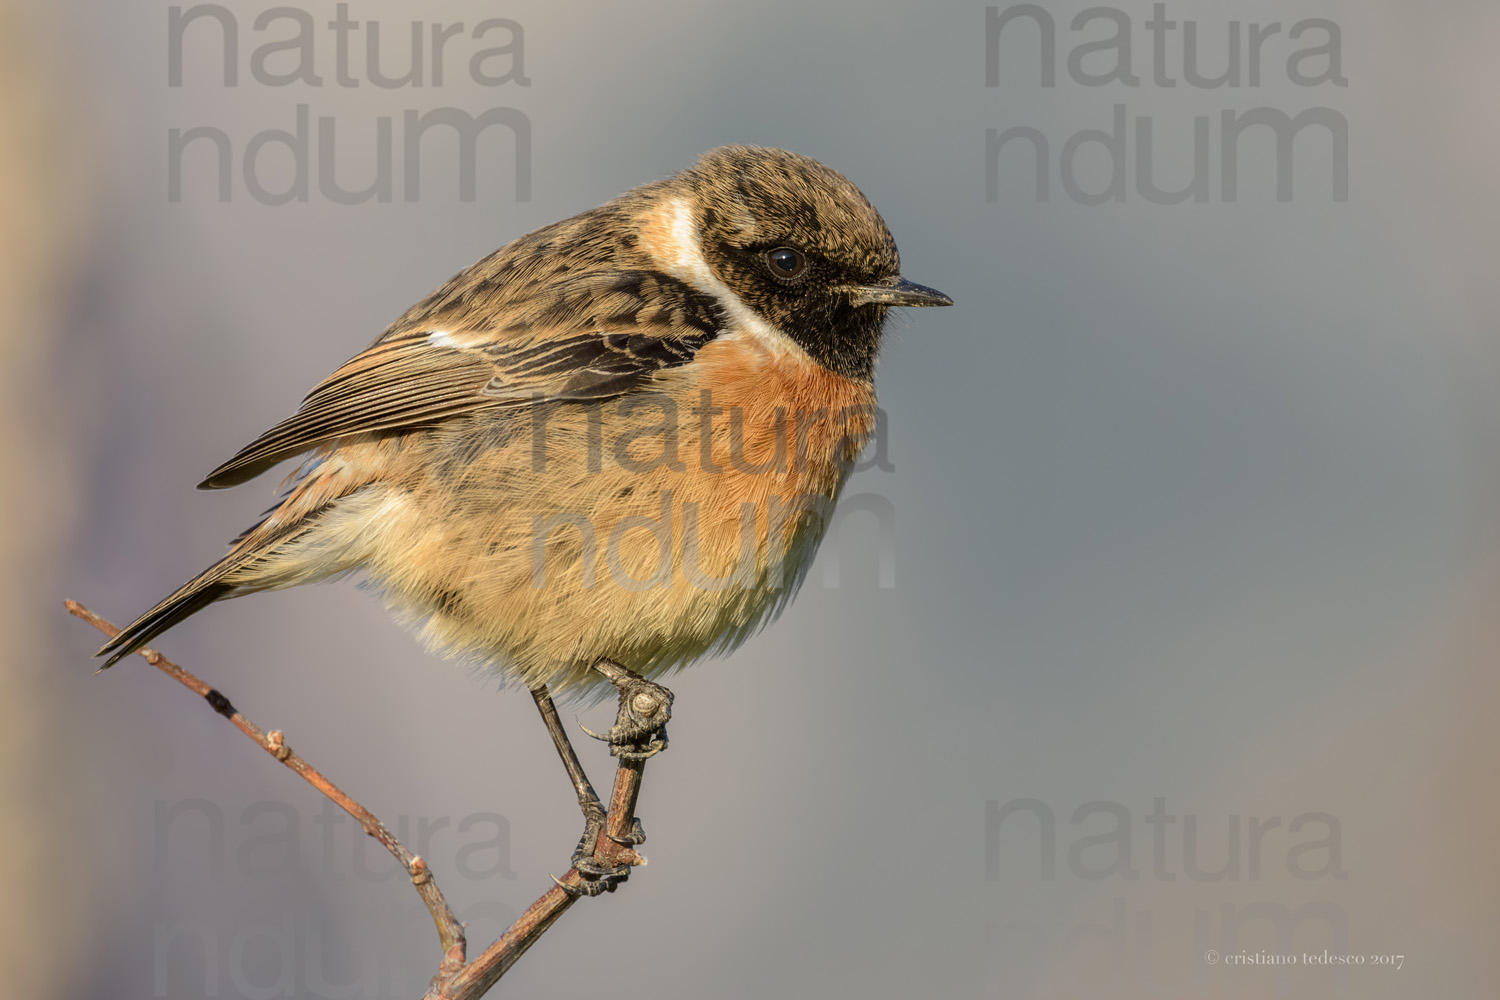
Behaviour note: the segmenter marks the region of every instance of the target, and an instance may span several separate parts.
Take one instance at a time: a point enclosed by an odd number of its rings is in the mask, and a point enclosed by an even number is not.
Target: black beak
[[[899,276],[888,283],[849,288],[850,300],[856,306],[871,304],[901,307],[948,306],[953,305],[953,299],[941,292]]]

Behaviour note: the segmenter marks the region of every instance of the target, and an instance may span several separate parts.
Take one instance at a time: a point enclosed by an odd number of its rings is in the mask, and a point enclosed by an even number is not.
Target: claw
[[[607,734],[603,734],[597,733],[589,729],[580,722],[577,723],[579,728],[587,735],[601,742],[611,742],[611,737]]]
[[[624,846],[633,847],[645,842],[646,836],[644,829],[639,817],[634,817],[631,830],[621,837],[607,836],[611,841]]]
[[[614,886],[598,881],[587,881],[579,885],[571,885],[562,881],[553,875],[549,875],[553,882],[568,895],[576,897],[591,897],[596,896],[606,891],[613,891]]]

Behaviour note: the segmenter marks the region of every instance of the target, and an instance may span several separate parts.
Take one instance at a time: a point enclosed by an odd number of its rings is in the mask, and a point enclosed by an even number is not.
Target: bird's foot
[[[584,880],[577,886],[558,881],[559,885],[572,894],[590,897],[613,891],[628,878],[633,864],[624,862],[599,860],[597,853],[600,835],[606,823],[603,817],[587,819],[585,830],[570,860],[571,866]],[[645,841],[644,829],[637,817],[627,835],[608,838],[619,844],[632,847]]]
[[[643,761],[668,747],[666,727],[674,697],[670,690],[612,662],[601,661],[592,667],[609,680],[619,692],[619,706],[616,723],[607,734],[588,733],[593,737],[609,743],[611,754],[623,761]]]

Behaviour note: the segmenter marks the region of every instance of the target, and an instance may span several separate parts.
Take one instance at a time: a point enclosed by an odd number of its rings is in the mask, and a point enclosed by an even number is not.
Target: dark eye
[[[788,246],[770,250],[766,255],[767,264],[772,274],[779,278],[790,279],[801,273],[806,264],[804,254]]]

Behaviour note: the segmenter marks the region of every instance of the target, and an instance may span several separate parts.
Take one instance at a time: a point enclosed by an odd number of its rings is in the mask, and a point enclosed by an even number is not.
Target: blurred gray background
[[[63,0],[43,8],[4,2],[0,174],[3,400],[5,688],[0,721],[8,878],[0,921],[0,977],[31,997],[416,997],[440,957],[430,923],[403,878],[305,786],[140,659],[94,677],[95,632],[61,611],[65,595],[123,623],[204,565],[271,500],[275,476],[229,493],[195,493],[192,485],[449,274],[516,236],[675,170],[726,141],[781,146],[822,159],[862,186],[897,235],[907,275],[950,293],[958,305],[896,319],[878,375],[891,463],[850,483],[895,508],[890,539],[867,516],[847,519],[796,603],[737,654],[678,675],[671,750],[651,765],[641,805],[652,863],[616,895],[579,904],[521,963],[495,995],[575,997],[628,970],[621,997],[1492,997],[1499,986],[1495,784],[1500,523],[1500,344],[1496,343],[1497,9],[1480,1],[1158,5],[1124,2],[1071,27],[1086,4],[1053,2],[1055,81],[1044,85],[1040,17],[1018,16],[992,37],[984,3],[681,4],[355,3],[342,82],[332,3],[311,4],[311,81],[263,82],[298,68],[297,50],[263,51],[299,31],[285,8],[232,0],[221,11],[237,30],[237,86],[224,86],[221,24],[205,15],[184,29],[180,85],[171,85],[171,6]],[[158,642],[403,832],[429,860],[479,949],[568,865],[578,814],[529,698],[463,666],[428,658],[368,594],[345,582],[216,605]],[[463,200],[452,134],[426,137],[416,200],[405,198],[405,115],[516,108],[530,125],[529,151],[498,126],[478,139],[473,200]],[[1239,140],[1234,200],[1223,189],[1225,119],[1258,110],[1317,116],[1290,148],[1293,188],[1278,199],[1276,136],[1262,125]],[[356,191],[376,179],[378,121],[392,119],[392,199],[338,204],[320,180],[319,118],[333,119],[338,185]],[[308,113],[308,199],[265,204],[296,181],[287,147],[261,142],[255,191],[243,163],[255,135],[294,128]],[[1142,192],[1139,129],[1150,128],[1152,181],[1165,190],[1189,184],[1198,117],[1208,145],[1201,199],[1168,206]],[[169,134],[217,128],[233,150],[228,200],[220,200],[212,139],[188,145],[172,197]],[[409,71],[412,16],[423,18],[421,86],[375,86],[364,46],[375,23],[387,78]],[[1048,200],[1040,201],[1030,138],[989,154],[986,136],[1021,126],[1047,141]],[[462,24],[433,79],[432,23]],[[1202,85],[1225,71],[1231,30],[1240,41],[1239,81]],[[1251,24],[1277,24],[1251,74]],[[894,542],[894,586],[881,586],[879,553]],[[1297,966],[1228,963],[1295,953]],[[1365,965],[1308,967],[1324,951]],[[596,728],[611,709],[578,710]]]

